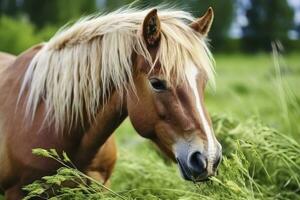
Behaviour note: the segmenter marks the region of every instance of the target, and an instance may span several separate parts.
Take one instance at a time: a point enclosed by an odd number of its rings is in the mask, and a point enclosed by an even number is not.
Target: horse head
[[[141,55],[134,55],[134,74],[133,79],[135,88],[129,91],[127,98],[127,104],[128,114],[133,125],[140,135],[151,140],[169,157],[178,163],[178,165],[184,179],[195,181],[202,181],[215,174],[221,159],[222,152],[221,147],[214,134],[211,120],[204,106],[204,92],[208,79],[208,75],[204,69],[205,62],[201,59],[206,51],[204,50],[198,51],[200,46],[188,40],[189,35],[178,35],[179,39],[169,39],[169,45],[165,35],[165,31],[174,31],[176,37],[176,30],[168,30],[161,21],[156,9],[148,13],[143,22],[141,29],[141,34],[146,44],[147,49],[154,62],[150,63]],[[213,20],[213,11],[210,7],[207,12],[200,18],[194,21],[185,28],[191,33],[198,38],[193,41],[203,43],[209,31]],[[168,64],[172,65],[172,61],[165,60],[175,59],[177,63],[173,64],[183,66],[174,67],[168,71],[166,70],[173,66],[163,66]],[[181,49],[190,48],[186,51],[191,53],[187,53]],[[177,58],[180,53],[183,58]]]

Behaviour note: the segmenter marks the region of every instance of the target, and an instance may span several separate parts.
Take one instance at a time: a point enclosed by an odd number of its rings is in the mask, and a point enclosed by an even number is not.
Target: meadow
[[[298,53],[286,55],[277,55],[273,58],[271,54],[239,55],[216,55],[216,89],[208,87],[205,100],[207,109],[211,113],[216,134],[223,147],[223,158],[218,175],[207,182],[196,184],[182,180],[176,165],[167,159],[149,142],[137,135],[127,119],[116,132],[118,147],[118,161],[111,181],[110,192],[98,183],[92,181],[92,185],[80,184],[78,188],[61,188],[53,199],[148,199],[152,200],[161,199],[179,200],[196,199],[300,199],[300,87],[300,58]],[[86,177],[77,171],[67,167],[59,170],[57,175],[45,178],[29,186],[27,190],[31,191],[29,197],[41,194],[45,190],[50,187],[60,186],[61,180]]]

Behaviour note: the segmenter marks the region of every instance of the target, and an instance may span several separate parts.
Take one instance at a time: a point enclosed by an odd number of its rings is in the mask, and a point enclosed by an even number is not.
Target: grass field
[[[300,132],[298,123],[300,119],[299,111],[300,97],[299,76],[300,78],[300,59],[298,54],[280,57],[276,57],[276,61],[274,61],[271,55],[265,55],[245,56],[229,56],[225,55],[216,57],[217,67],[217,88],[216,92],[209,91],[206,103],[211,113],[224,114],[234,117],[235,119],[244,120],[254,116],[260,119],[269,126],[284,132],[290,136],[299,137]],[[280,67],[275,66],[278,61]]]
[[[173,200],[178,199],[182,200],[193,199],[300,199],[300,96],[300,58],[298,54],[293,54],[282,57],[276,57],[277,61],[272,60],[272,56],[267,54],[260,54],[256,55],[219,55],[215,56],[217,65],[216,70],[217,74],[216,78],[217,86],[216,90],[208,89],[206,96],[206,105],[212,116],[216,133],[223,146],[224,158],[220,168],[218,176],[207,182],[198,184],[187,183],[181,179],[177,167],[162,156],[153,145],[138,136],[133,129],[128,120],[116,131],[119,150],[119,159],[111,181],[111,189],[126,199],[168,199]],[[97,186],[89,187],[83,186],[77,190],[64,189],[64,194],[60,194],[59,199],[120,199],[111,192],[99,193],[101,187]],[[40,189],[40,185],[36,185],[30,189],[34,192]]]

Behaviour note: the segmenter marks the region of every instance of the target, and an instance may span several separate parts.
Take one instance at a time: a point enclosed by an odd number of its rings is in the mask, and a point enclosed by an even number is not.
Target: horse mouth
[[[181,159],[176,158],[178,166],[179,166],[179,169],[182,176],[185,180],[195,182],[193,183],[200,182],[205,182],[209,180],[209,179],[207,175],[207,174],[199,176],[196,176],[191,173],[193,172],[190,172],[189,168],[181,161],[179,160]]]
[[[188,175],[187,170],[188,170],[178,158],[176,158],[179,168],[180,171],[182,176],[185,180],[192,181],[192,178]]]

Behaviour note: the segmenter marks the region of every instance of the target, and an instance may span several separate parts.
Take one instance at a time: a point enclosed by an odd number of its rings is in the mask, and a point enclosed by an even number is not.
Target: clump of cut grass
[[[92,180],[90,184],[86,184],[77,180],[91,179],[72,167],[71,162],[60,169],[56,175],[46,177],[26,187],[29,192],[28,200],[34,193],[40,195],[51,188],[58,187],[52,198],[53,199],[146,199],[154,200],[163,199],[178,199],[182,200],[189,199],[261,199],[300,199],[300,193],[299,175],[300,157],[300,144],[293,139],[272,129],[264,126],[256,119],[251,119],[244,123],[222,116],[214,115],[213,121],[217,135],[223,145],[224,157],[217,176],[210,179],[210,181],[196,184],[182,180],[180,176],[176,165],[165,161],[153,148],[153,146],[146,142],[139,143],[132,148],[121,148],[118,162],[112,178],[112,190],[105,190],[102,184]],[[66,187],[61,184],[62,180],[77,181],[77,187]],[[64,156],[53,158],[61,162],[65,163]],[[44,152],[43,156],[49,156],[45,153],[50,151],[39,150],[34,153],[41,151]]]

